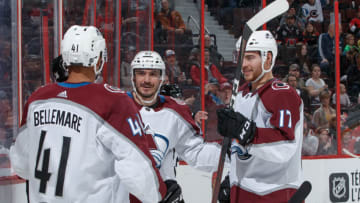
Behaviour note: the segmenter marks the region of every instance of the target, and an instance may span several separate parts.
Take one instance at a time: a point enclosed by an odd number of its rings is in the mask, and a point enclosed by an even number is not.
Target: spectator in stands
[[[212,42],[211,36],[207,34],[205,34],[204,37],[204,48],[208,49],[210,53],[210,61],[211,63],[216,65],[217,67],[221,69],[223,66],[224,58],[217,50],[217,48]],[[200,46],[200,38],[201,40],[200,36],[198,40],[198,45],[197,45],[190,51],[195,52],[199,52]]]
[[[314,104],[320,103],[320,97],[319,99],[320,92],[321,92],[328,89],[328,86],[322,78],[320,78],[321,72],[320,66],[317,64],[313,64],[311,68],[311,78],[308,79],[305,84],[307,90],[309,94],[312,98],[312,103],[316,103]]]
[[[329,129],[325,126],[322,126],[317,128],[316,132],[319,138],[319,145],[317,153],[317,155],[327,155],[336,154],[337,152],[336,143],[331,137],[329,133]]]
[[[301,90],[301,89],[305,89],[305,83],[303,78],[301,77],[300,72],[300,66],[297,64],[291,64],[289,67],[289,71],[287,75],[285,76],[283,80],[284,82],[288,81],[288,76],[291,75],[295,76],[297,80],[297,85],[296,87]]]
[[[319,108],[314,112],[313,116],[313,120],[312,122],[317,126],[328,126],[333,114],[336,114],[336,111],[330,105],[330,92],[325,90],[320,93],[320,100],[321,104]]]
[[[348,128],[346,129],[341,132],[342,140],[342,147],[346,149],[352,153],[354,153],[354,146],[356,142],[356,138],[355,140],[351,134],[351,130]]]
[[[297,8],[292,5],[290,5],[290,7],[288,11],[286,12],[288,13],[283,14],[280,20],[280,26],[286,23],[288,15],[289,16],[294,16],[295,18],[295,24],[300,30],[304,30],[305,25],[304,24],[303,20],[298,16],[300,16],[299,13],[297,13],[296,9]]]
[[[301,95],[301,91],[297,86],[297,79],[295,75],[289,73],[283,81],[288,83],[291,87],[295,89],[299,96]]]
[[[303,19],[305,22],[312,21],[318,22],[321,23],[323,22],[323,13],[321,4],[320,0],[307,0],[309,1],[302,6]]]
[[[159,20],[161,24],[163,29],[170,31],[173,31],[178,34],[184,34],[185,26],[185,25],[180,13],[179,12],[175,10],[171,10],[169,7],[169,4],[167,0],[162,0],[161,5],[162,6],[161,11],[157,14],[156,19],[158,22]]]
[[[228,105],[230,104],[230,100],[232,95],[232,88],[233,88],[231,84],[229,82],[225,82],[220,85],[220,97],[222,101],[222,102],[224,105]]]
[[[306,76],[310,75],[311,71],[310,70],[312,63],[313,60],[310,55],[311,55],[308,51],[312,49],[309,49],[307,44],[305,43],[300,46],[297,47],[295,63],[300,65],[300,71],[301,75]],[[317,52],[317,49],[315,49],[315,52]]]
[[[212,41],[210,35],[206,34],[205,33],[204,40],[204,47],[208,49],[210,53],[210,62],[216,65],[217,67],[221,69],[223,67],[224,57],[217,51],[217,47],[215,47],[212,43]],[[200,46],[200,43],[199,44]]]
[[[347,33],[345,39],[345,46],[343,52],[342,50],[342,55],[344,55],[345,56],[347,52],[351,50],[356,51],[358,50],[357,44],[355,42],[355,38],[353,34],[349,33]]]
[[[220,85],[217,79],[213,78],[211,78],[207,84],[205,86],[205,94],[208,98],[208,100],[210,100],[217,105],[221,105],[222,103],[222,102],[220,94]]]
[[[276,33],[276,37],[277,41],[281,43],[283,45],[288,46],[295,47],[296,44],[302,42],[302,32],[301,32],[299,27],[295,23],[295,16],[291,14],[288,14],[286,18],[286,23],[282,25],[277,29]]]
[[[357,53],[355,56],[355,64],[352,65],[348,68],[347,73],[347,83],[349,90],[349,96],[356,98],[357,98],[360,92],[360,53]]]
[[[298,84],[298,77],[294,74],[289,73],[286,80],[283,81],[287,82],[291,87],[293,87],[301,98],[302,98],[304,106],[304,111],[309,111],[310,107],[310,103],[311,103],[309,94],[305,88],[301,89],[299,88],[297,84]]]
[[[169,49],[165,51],[164,59],[166,66],[166,74],[169,78],[169,83],[172,84],[176,83],[179,84],[186,82],[186,78],[185,74],[182,70],[178,64],[176,57],[175,51]]]
[[[351,106],[351,102],[348,94],[347,93],[345,85],[342,83],[339,84],[340,88],[340,104],[342,108],[346,108]],[[335,105],[336,105],[336,94],[335,92],[332,96],[332,104]]]
[[[133,46],[131,45],[126,47],[124,53],[124,57],[121,63],[120,76],[120,81],[121,85],[120,85],[122,89],[128,90],[132,89],[131,73],[131,69],[130,64],[134,57],[136,53],[136,48]]]
[[[321,69],[322,72],[327,74],[327,76],[330,76],[330,72],[333,72],[332,68],[334,64],[335,54],[335,24],[330,24],[328,27],[328,31],[325,33],[320,34],[318,44],[319,53],[320,57],[320,61],[319,62]],[[341,31],[341,25],[338,30]]]
[[[312,125],[308,117],[305,116],[304,119],[304,123],[303,128],[304,126],[303,133],[303,137],[302,152],[302,156],[311,156],[316,155],[318,149],[319,143],[319,138],[312,133],[314,133],[312,129],[311,128]]]
[[[166,32],[166,40],[169,46],[173,49],[176,47],[182,46],[186,45],[191,46],[193,45],[192,40],[192,35],[191,30],[187,29],[182,18],[180,13],[177,11],[170,8],[169,9],[169,4],[167,0],[162,0],[161,2],[162,8],[161,10],[156,16],[157,25],[161,25],[161,28],[162,32]],[[180,49],[176,51],[178,52],[183,49]]]
[[[305,29],[302,34],[303,34],[303,42],[307,44],[310,47],[317,46],[318,40],[320,34],[316,29],[314,26],[314,25],[313,21],[308,21],[306,24]]]
[[[355,17],[352,19],[351,20],[349,24],[350,31],[357,37],[355,38],[360,38],[360,7],[357,12]]]
[[[340,79],[347,80],[345,79],[347,78],[342,76],[346,76],[347,70],[348,72],[349,67],[355,64],[356,64],[356,54],[360,52],[358,50],[353,48],[348,51],[347,51],[345,55],[341,55],[340,62],[340,75],[342,78]]]
[[[205,49],[204,52],[204,61],[206,73],[205,72],[205,76],[204,80],[206,85],[210,79],[213,78],[217,79],[220,84],[221,84],[228,81],[220,72],[216,66],[214,64],[210,63],[210,53],[208,49]],[[200,54],[198,54],[198,62],[197,64],[193,64],[191,67],[190,73],[193,84],[199,86],[200,84],[201,71],[200,68]]]

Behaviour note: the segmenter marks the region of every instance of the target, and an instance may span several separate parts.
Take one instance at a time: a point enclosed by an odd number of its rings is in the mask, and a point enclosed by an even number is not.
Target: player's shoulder
[[[189,106],[182,100],[178,99],[168,96],[162,96],[161,94],[160,99],[161,103],[162,101],[162,108],[170,109],[175,112],[180,116],[183,118],[187,119],[185,120],[189,119],[189,115],[191,118],[191,112]]]
[[[110,85],[106,83],[102,84],[93,84],[92,92],[93,90],[94,92],[92,93],[96,93],[98,96],[102,96],[104,100],[107,99],[112,99],[118,97],[127,97],[126,92],[123,90],[117,87]]]
[[[51,83],[53,84],[49,84],[38,87],[29,97],[27,100],[28,103],[31,103],[32,101],[45,99],[53,97],[60,89],[58,85],[55,83]]]
[[[163,107],[172,109],[176,111],[188,110],[187,109],[189,108],[183,100],[175,98],[168,96],[166,96],[160,95],[160,100],[162,104],[163,102]]]
[[[282,101],[300,101],[300,98],[295,89],[285,82],[276,79],[276,80],[271,81],[271,83],[267,84],[267,87],[266,87],[260,92],[262,100],[265,100],[270,102],[271,103],[275,102],[276,103]]]

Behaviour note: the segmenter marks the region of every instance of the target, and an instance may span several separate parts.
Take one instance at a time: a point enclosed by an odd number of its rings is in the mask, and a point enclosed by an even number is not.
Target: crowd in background
[[[286,82],[296,90],[304,102],[305,115],[303,155],[322,155],[337,154],[335,74],[335,51],[334,46],[335,26],[329,14],[333,11],[332,1],[320,0],[307,0],[295,1],[289,0],[290,8],[288,12],[270,22],[268,27],[277,39],[278,43],[279,54],[273,72],[277,78]],[[224,57],[217,50],[216,37],[208,32],[204,37],[205,42],[204,59],[206,73],[205,78],[201,78],[200,69],[201,59],[200,54],[199,35],[187,27],[181,15],[176,9],[176,3],[171,0],[154,1],[155,5],[154,14],[154,49],[162,55],[166,65],[166,84],[176,84],[179,92],[178,96],[188,104],[193,112],[196,120],[200,125],[202,119],[206,120],[205,136],[208,141],[218,141],[221,137],[217,135],[216,124],[216,109],[229,104],[236,64],[230,61],[224,61]],[[340,67],[341,79],[340,89],[341,119],[341,132],[342,146],[355,153],[360,153],[360,129],[356,117],[359,116],[360,88],[360,14],[359,5],[341,4],[340,59]],[[130,64],[137,51],[147,49],[147,45],[149,28],[148,24],[149,6],[148,1],[135,1],[130,0],[122,2],[120,87],[126,90],[132,90],[131,83]],[[0,104],[0,145],[8,149],[12,141],[13,116],[12,101],[12,57],[10,5],[5,1],[0,1],[5,3],[0,4]],[[40,33],[40,10],[34,9],[36,5],[23,8],[23,38],[22,63],[25,68],[23,74],[24,98],[44,83],[43,72],[43,63]],[[246,8],[256,12],[261,2],[250,0],[231,0],[227,1],[207,0],[207,9],[218,21],[222,25],[237,37],[235,24],[236,16],[234,12],[238,9]],[[85,2],[80,2],[64,10],[65,16],[72,16],[64,21],[64,30],[74,24],[82,24],[83,9],[80,5]],[[200,83],[202,79],[205,84],[205,112],[201,112],[200,97]],[[105,14],[98,11],[99,19],[98,25],[103,32],[106,27],[100,16]],[[49,22],[49,26],[53,27],[53,22]],[[48,15],[53,15],[50,8]],[[49,39],[52,40],[52,31]]]

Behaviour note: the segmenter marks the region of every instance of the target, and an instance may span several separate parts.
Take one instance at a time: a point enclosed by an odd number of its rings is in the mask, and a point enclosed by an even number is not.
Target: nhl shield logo
[[[345,173],[335,173],[330,175],[329,180],[330,192],[329,190],[330,196],[330,200],[333,202],[346,202],[349,198],[349,178],[347,174]]]

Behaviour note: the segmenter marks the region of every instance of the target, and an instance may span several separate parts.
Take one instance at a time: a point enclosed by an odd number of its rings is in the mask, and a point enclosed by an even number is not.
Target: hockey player
[[[218,110],[218,131],[222,136],[234,138],[231,147],[230,185],[231,189],[229,200],[233,203],[239,202],[246,203],[254,202],[259,203],[272,203],[287,202],[295,192],[302,182],[301,163],[301,150],[303,123],[303,104],[296,91],[287,84],[274,78],[271,71],[277,55],[277,47],[275,39],[269,31],[255,31],[248,40],[241,70],[247,82],[240,87],[234,103],[234,111],[227,108]]]
[[[156,145],[151,151],[152,154],[155,159],[161,175],[168,187],[175,185],[180,189],[176,181],[175,170],[177,155],[183,160],[195,168],[210,172],[217,171],[217,164],[220,152],[220,145],[213,143],[205,143],[200,134],[200,130],[193,119],[189,107],[184,103],[167,96],[159,95],[161,85],[164,79],[165,71],[165,66],[159,54],[153,51],[141,51],[135,57],[131,64],[133,88],[133,92],[128,92],[129,97],[131,97],[138,108],[145,126],[144,125],[145,132],[152,135]],[[173,202],[183,202],[180,198]]]
[[[92,26],[72,26],[65,34],[61,46],[63,61],[69,72],[66,82],[51,84],[40,88],[30,96],[25,106],[20,130],[14,146],[12,146],[10,156],[12,166],[17,175],[29,181],[29,196],[30,202],[49,202],[53,203],[72,202],[129,202],[129,191],[142,201],[150,203],[159,202],[165,194],[166,187],[162,180],[149,151],[149,143],[141,127],[142,124],[137,109],[125,93],[106,84],[94,84],[95,77],[100,74],[107,57],[105,41],[98,29]]]

